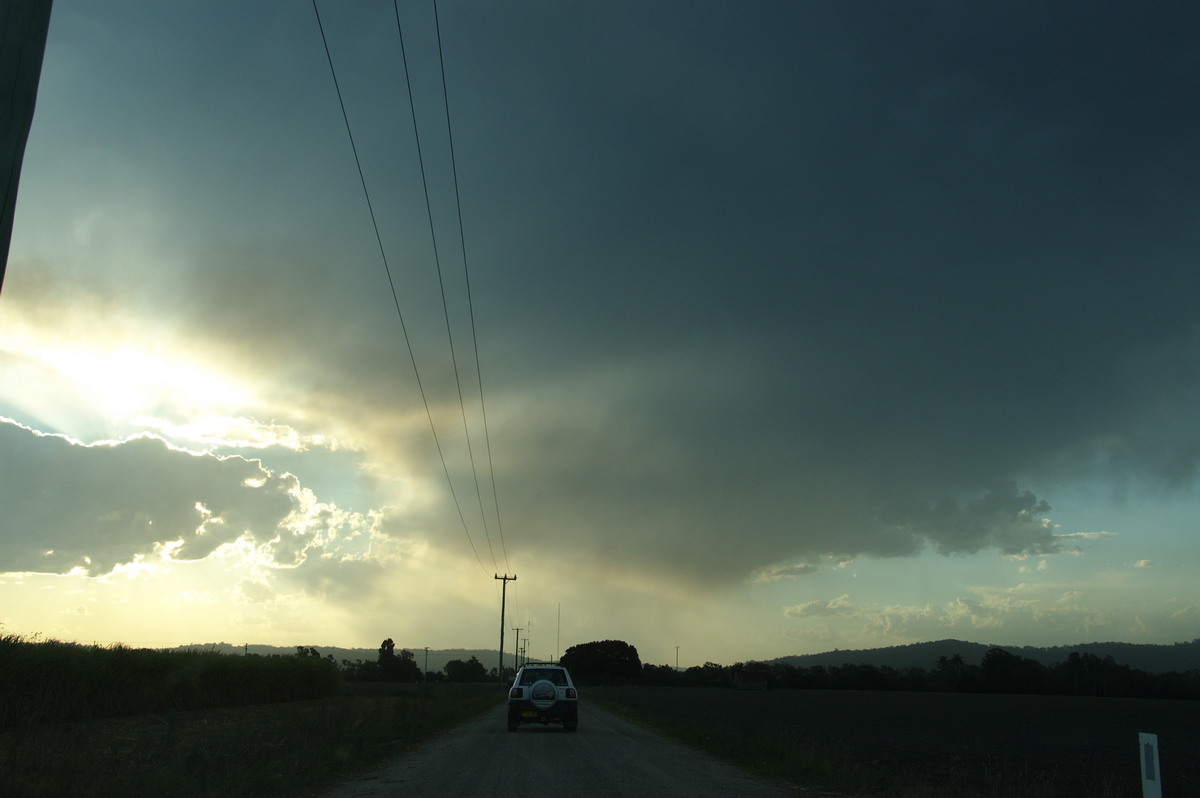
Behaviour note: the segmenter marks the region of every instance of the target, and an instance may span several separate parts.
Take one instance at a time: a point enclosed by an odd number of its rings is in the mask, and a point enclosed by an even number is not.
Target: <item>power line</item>
[[[454,374],[468,454],[485,535],[494,566],[498,569],[487,523],[467,418],[447,300],[428,185],[427,176],[416,115],[414,101],[397,1],[393,0],[393,4],[413,128],[415,138],[436,269]],[[472,333],[474,336],[474,324],[472,315]],[[453,152],[451,147],[451,160],[453,166]],[[468,295],[469,299],[469,282],[468,278]]]
[[[480,393],[481,413],[496,520],[503,554],[508,566],[508,561],[498,498],[486,410],[472,297],[460,195],[447,86],[446,81],[437,0],[433,0],[434,15],[438,49],[439,64],[445,109],[459,232],[467,294],[473,348],[475,355],[476,374]],[[482,496],[480,499],[482,513]]]
[[[471,548],[482,569],[487,572],[469,532],[461,506],[456,494],[442,447],[436,429],[411,342],[400,306],[397,292],[388,261],[363,171],[334,66],[316,0],[311,0],[328,62],[361,184],[367,204],[380,254],[405,342],[436,447],[456,509]]]

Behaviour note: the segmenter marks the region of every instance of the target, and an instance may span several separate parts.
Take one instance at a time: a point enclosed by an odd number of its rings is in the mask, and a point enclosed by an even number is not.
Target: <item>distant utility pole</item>
[[[425,654],[425,665],[424,670],[423,677],[422,681],[427,681],[428,675],[428,666],[429,646],[424,646]]]
[[[675,668],[677,672],[679,668],[679,648],[681,648],[677,645],[675,646],[676,656]]]
[[[502,603],[500,627],[500,641],[499,654],[498,681],[501,687],[505,687],[505,679],[503,671],[505,618],[505,613],[506,591],[508,581],[516,581],[517,577],[514,573],[510,578],[507,574],[501,577],[498,573],[495,577],[496,580],[503,580],[502,591]]]
[[[522,631],[523,627],[515,627],[514,630],[517,634],[514,646],[514,656],[515,668],[518,669],[521,667],[520,660],[520,632]]]

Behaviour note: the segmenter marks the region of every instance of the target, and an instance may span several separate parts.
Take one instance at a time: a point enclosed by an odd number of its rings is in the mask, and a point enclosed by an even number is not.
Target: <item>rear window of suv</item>
[[[520,681],[521,686],[527,686],[531,685],[537,681],[545,679],[551,681],[553,684],[561,686],[566,685],[566,680],[563,671],[559,669],[527,669],[523,671]]]

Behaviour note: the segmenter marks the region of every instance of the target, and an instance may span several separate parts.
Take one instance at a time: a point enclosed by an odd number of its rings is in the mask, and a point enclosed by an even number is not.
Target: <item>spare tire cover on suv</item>
[[[536,682],[531,686],[529,695],[532,704],[539,709],[547,709],[554,706],[557,701],[558,693],[556,685],[551,681],[543,679]]]

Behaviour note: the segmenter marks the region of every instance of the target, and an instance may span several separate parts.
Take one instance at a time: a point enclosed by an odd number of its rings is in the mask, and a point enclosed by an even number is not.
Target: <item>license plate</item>
[[[523,711],[521,716],[528,718],[534,718],[538,717],[538,713],[535,711]]]

